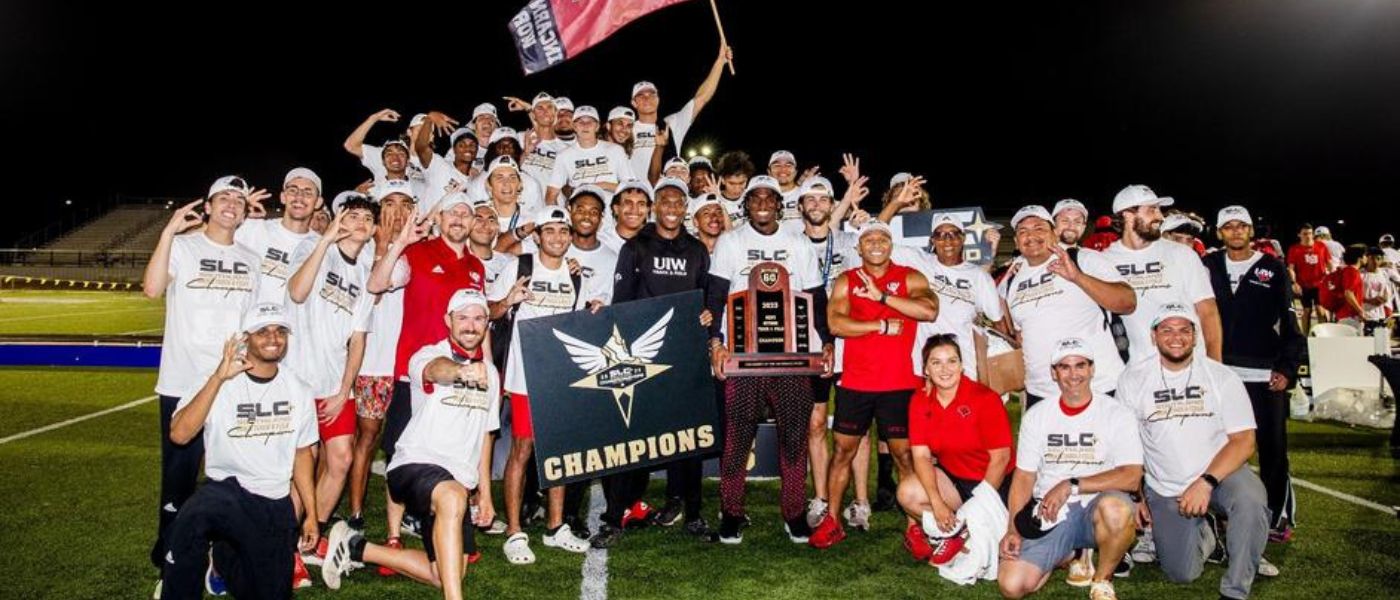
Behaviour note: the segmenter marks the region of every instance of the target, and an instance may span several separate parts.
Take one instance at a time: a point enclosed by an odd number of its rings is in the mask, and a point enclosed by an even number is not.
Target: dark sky
[[[843,150],[859,153],[879,192],[893,171],[906,170],[927,175],[936,204],[984,206],[1003,215],[1022,204],[1075,196],[1101,211],[1125,183],[1144,183],[1188,206],[1211,211],[1237,201],[1288,229],[1300,219],[1349,222],[1343,241],[1392,227],[1400,170],[1400,3],[1377,0],[1290,0],[1215,2],[1132,2],[938,3],[919,9],[897,2],[817,3],[797,0],[720,1],[737,68],[696,123],[688,139],[748,150],[760,161],[778,147],[794,150],[802,167],[816,162],[834,177]],[[66,198],[83,207],[116,194],[196,198],[218,174],[240,173],[269,188],[294,164],[313,167],[334,191],[354,186],[366,173],[340,147],[345,135],[367,115],[385,106],[409,114],[435,108],[464,119],[477,102],[545,90],[600,108],[626,103],[632,82],[647,78],[660,86],[663,113],[676,109],[692,94],[716,54],[717,36],[706,2],[688,2],[645,17],[578,58],[524,79],[505,24],[525,0],[460,3],[453,9],[389,2],[374,10],[312,10],[284,4],[264,9],[225,4],[156,11],[124,4],[92,9],[22,0],[0,5],[0,119],[13,144],[11,195],[43,213],[0,226],[4,241],[62,215]],[[384,126],[370,136],[375,142],[395,132]],[[506,122],[520,127],[525,118],[515,113]]]

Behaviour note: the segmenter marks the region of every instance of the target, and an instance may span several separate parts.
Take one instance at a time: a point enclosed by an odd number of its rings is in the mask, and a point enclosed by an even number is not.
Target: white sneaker
[[[162,592],[163,584],[163,579],[157,580],[152,597],[155,600],[160,600]]]
[[[353,568],[350,556],[350,542],[355,532],[343,521],[339,521],[332,528],[328,537],[328,551],[320,570],[323,581],[329,589],[336,590],[340,588],[342,575],[349,573]]]
[[[848,527],[864,531],[869,531],[870,527],[871,508],[868,503],[856,502],[843,509],[843,516],[846,521]]]
[[[1089,596],[1091,600],[1117,600],[1116,592],[1111,581],[1106,580],[1102,581],[1094,581],[1091,586]]]
[[[1279,568],[1265,558],[1261,556],[1259,562],[1257,572],[1258,575],[1271,578],[1279,576],[1280,572]]]
[[[823,499],[814,497],[809,502],[806,517],[809,527],[815,528],[819,525],[828,508],[828,503]]]
[[[548,547],[553,547],[576,553],[585,553],[589,548],[589,542],[585,539],[581,539],[574,535],[567,523],[560,526],[553,535],[547,533],[544,537],[544,545]]]
[[[1092,579],[1096,572],[1092,549],[1084,549],[1079,557],[1072,560],[1067,568],[1066,584],[1073,587],[1089,587],[1093,583]]]
[[[1152,529],[1145,529],[1137,539],[1135,546],[1131,549],[1130,556],[1134,562],[1140,564],[1149,564],[1156,561],[1156,554],[1155,543],[1152,533]]]
[[[535,555],[529,546],[528,535],[522,532],[518,532],[509,536],[503,546],[503,550],[509,563],[515,565],[527,565],[535,562]]]

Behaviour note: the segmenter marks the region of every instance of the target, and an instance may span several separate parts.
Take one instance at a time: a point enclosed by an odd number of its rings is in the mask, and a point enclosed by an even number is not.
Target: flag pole
[[[716,0],[710,0],[710,3],[720,37],[721,45],[725,47],[728,46],[722,23],[717,8]],[[731,76],[735,75],[735,69],[732,60],[727,60],[727,62]]]

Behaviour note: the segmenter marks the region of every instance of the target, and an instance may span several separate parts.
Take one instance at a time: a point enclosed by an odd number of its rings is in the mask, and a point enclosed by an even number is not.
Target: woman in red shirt
[[[1008,475],[1014,467],[1010,421],[1000,395],[963,375],[962,357],[954,334],[941,334],[930,337],[922,349],[924,360],[924,385],[913,393],[909,407],[909,440],[916,477],[901,480],[897,498],[907,514],[917,522],[925,511],[931,511],[940,527],[949,531],[956,521],[955,511],[972,496],[973,490],[984,482],[1001,494],[1004,503],[1010,479]]]

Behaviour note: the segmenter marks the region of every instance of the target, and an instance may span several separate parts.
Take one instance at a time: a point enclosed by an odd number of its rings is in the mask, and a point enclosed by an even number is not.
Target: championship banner
[[[719,451],[718,418],[706,346],[707,331],[698,324],[703,305],[700,290],[608,306],[596,314],[580,311],[518,322],[535,442],[535,458],[542,489]]]
[[[533,74],[574,57],[603,40],[629,23],[656,10],[685,1],[681,0],[531,0],[510,22],[508,26],[514,39],[525,75]]]
[[[900,213],[893,217],[889,225],[894,235],[894,243],[901,245],[918,247],[926,252],[930,252],[929,245],[930,230],[934,215],[948,214],[960,220],[966,234],[964,250],[964,258],[967,262],[978,265],[985,265],[995,257],[995,250],[986,240],[986,232],[993,229],[1001,229],[1001,225],[984,220],[983,208],[979,207],[950,208],[926,211]],[[849,231],[855,231],[848,221],[845,227]]]

